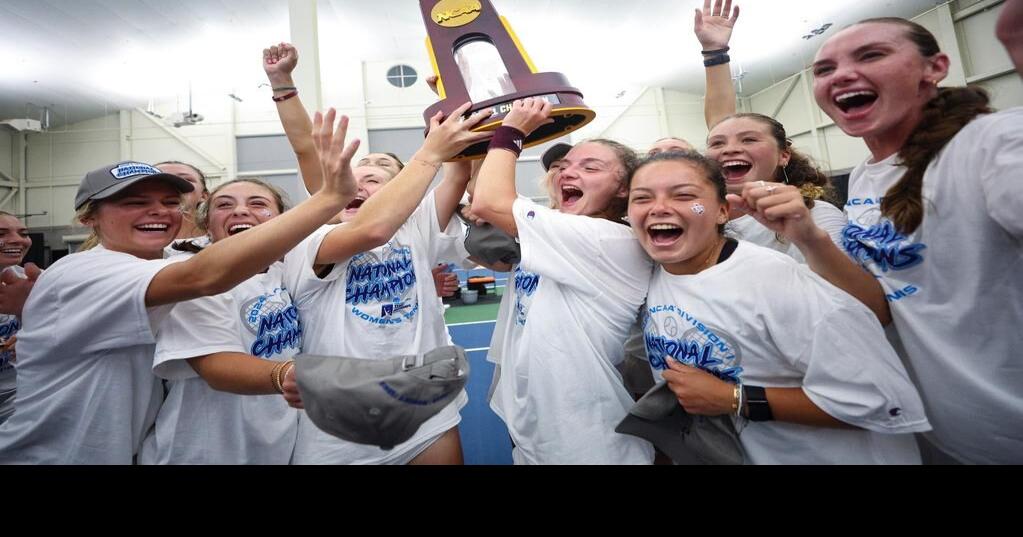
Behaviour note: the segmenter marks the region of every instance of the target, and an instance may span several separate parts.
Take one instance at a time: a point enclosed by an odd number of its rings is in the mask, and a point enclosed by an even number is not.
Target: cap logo
[[[118,165],[117,167],[110,170],[111,175],[116,179],[119,180],[140,175],[151,175],[161,173],[159,170],[147,164],[135,162],[129,162]]]

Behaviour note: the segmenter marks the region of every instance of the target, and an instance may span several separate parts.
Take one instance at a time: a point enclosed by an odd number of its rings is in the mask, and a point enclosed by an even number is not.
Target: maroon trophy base
[[[563,136],[584,126],[595,118],[595,112],[588,108],[583,101],[581,91],[569,85],[562,73],[534,73],[525,79],[512,81],[520,90],[502,97],[473,104],[466,116],[481,110],[492,109],[494,114],[473,131],[488,131],[496,129],[510,110],[514,101],[531,97],[541,97],[552,103],[551,118],[554,122],[538,128],[524,140],[523,147],[530,147]],[[428,126],[431,117],[439,111],[443,112],[445,118],[465,102],[447,98],[427,108],[424,113],[424,118]],[[489,142],[481,142],[471,146],[451,160],[473,160],[482,158],[486,155]]]

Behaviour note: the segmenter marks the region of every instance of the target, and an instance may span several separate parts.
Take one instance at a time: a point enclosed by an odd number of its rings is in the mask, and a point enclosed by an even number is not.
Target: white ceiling
[[[144,106],[152,99],[187,96],[189,82],[204,89],[230,92],[233,87],[255,87],[265,80],[259,67],[259,50],[267,43],[289,39],[287,0],[1,0],[0,5],[0,50],[6,51],[0,78],[0,118],[39,117],[42,106],[51,108],[53,125],[96,117],[127,107]],[[612,92],[614,87],[661,86],[702,94],[703,71],[692,27],[694,10],[703,0],[493,0],[500,13],[509,19],[540,70],[562,71],[582,91]],[[746,70],[742,93],[750,94],[807,66],[823,38],[857,19],[880,15],[914,16],[945,2],[937,0],[740,0],[742,12],[732,47],[733,62]],[[320,44],[368,62],[423,58],[425,30],[416,0],[319,0]],[[802,36],[830,21],[834,26],[824,36],[805,41]]]

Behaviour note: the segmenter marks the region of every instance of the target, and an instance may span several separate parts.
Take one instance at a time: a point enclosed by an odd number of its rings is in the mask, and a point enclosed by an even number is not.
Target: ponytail
[[[901,163],[907,170],[900,180],[888,190],[881,204],[882,214],[893,222],[900,232],[908,235],[917,229],[922,222],[924,214],[922,191],[924,174],[931,161],[959,131],[979,115],[991,113],[988,94],[983,88],[971,87],[939,88],[937,97],[928,102],[923,110],[922,119],[899,152]]]

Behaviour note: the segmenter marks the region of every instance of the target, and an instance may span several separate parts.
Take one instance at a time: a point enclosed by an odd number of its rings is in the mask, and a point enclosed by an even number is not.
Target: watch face
[[[749,386],[744,386],[743,394],[746,402],[748,413],[748,419],[752,421],[766,421],[774,419],[766,396],[766,391],[763,387]]]

